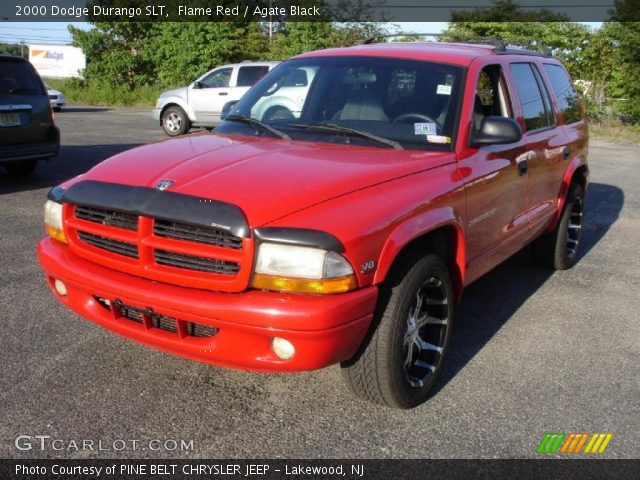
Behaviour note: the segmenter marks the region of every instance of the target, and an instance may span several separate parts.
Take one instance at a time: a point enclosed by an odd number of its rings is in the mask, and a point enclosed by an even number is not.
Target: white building
[[[57,78],[69,78],[82,76],[82,71],[86,66],[86,57],[80,48],[70,46],[50,45],[29,45],[29,60],[42,77]]]

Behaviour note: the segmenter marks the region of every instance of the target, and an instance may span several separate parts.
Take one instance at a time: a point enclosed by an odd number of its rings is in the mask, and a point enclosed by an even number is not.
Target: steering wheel
[[[438,122],[434,119],[427,115],[421,113],[413,112],[405,113],[400,115],[393,119],[392,123],[410,123],[415,120],[426,121],[432,123],[434,123],[439,126]]]

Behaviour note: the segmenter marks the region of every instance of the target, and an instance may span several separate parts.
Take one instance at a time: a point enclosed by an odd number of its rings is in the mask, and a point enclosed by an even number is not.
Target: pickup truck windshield
[[[386,148],[422,150],[448,150],[452,146],[460,97],[463,69],[453,65],[404,59],[342,56],[305,58],[287,61],[270,72],[230,109],[228,115],[254,119],[285,133],[295,140],[323,141],[337,143],[349,143]],[[249,122],[225,121],[216,131],[224,134],[271,135],[265,128],[258,132]]]

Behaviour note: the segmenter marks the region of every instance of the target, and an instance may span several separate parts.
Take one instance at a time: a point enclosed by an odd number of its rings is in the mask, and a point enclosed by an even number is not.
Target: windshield
[[[257,131],[255,123],[239,121],[238,117],[246,117],[259,121],[296,140],[306,140],[423,150],[448,150],[453,142],[463,74],[462,67],[438,63],[401,59],[365,57],[317,57],[290,60],[276,67],[229,110],[230,120],[224,122],[214,131],[227,134],[270,135],[264,128]]]

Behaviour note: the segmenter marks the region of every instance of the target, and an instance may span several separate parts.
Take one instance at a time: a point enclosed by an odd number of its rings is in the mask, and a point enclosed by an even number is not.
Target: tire
[[[450,341],[454,317],[453,289],[448,269],[437,255],[429,254],[425,256],[413,256],[401,261],[389,278],[389,284],[382,287],[371,332],[356,356],[342,365],[343,376],[351,392],[360,398],[390,407],[406,409],[415,407],[426,401],[440,374]],[[424,322],[423,326],[417,325],[415,320]]]
[[[60,107],[54,107],[51,109],[55,112],[59,112],[63,109]]]
[[[265,121],[292,120],[295,119],[293,113],[287,108],[283,106],[274,106],[267,109],[267,110],[263,116],[262,120]]]
[[[5,164],[4,167],[7,172],[12,176],[17,177],[25,177],[31,175],[35,169],[37,165],[37,160],[32,160],[30,161],[25,161],[13,163]]]
[[[531,251],[535,263],[544,267],[556,270],[566,270],[574,266],[577,261],[584,214],[584,189],[578,184],[572,183],[569,188],[566,201],[559,221],[554,231],[541,236],[533,242]]]
[[[190,122],[188,117],[182,108],[178,106],[170,106],[162,114],[162,119],[161,124],[163,129],[168,136],[173,137],[185,134],[190,128]]]

